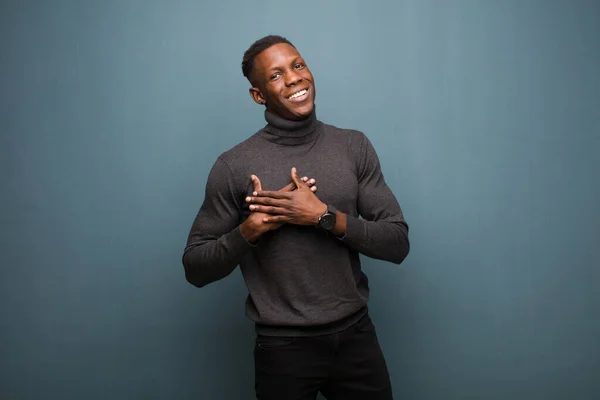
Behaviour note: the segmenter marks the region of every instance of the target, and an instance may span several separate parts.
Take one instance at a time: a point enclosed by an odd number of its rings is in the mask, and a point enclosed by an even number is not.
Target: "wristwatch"
[[[318,222],[318,226],[324,229],[329,231],[329,230],[333,229],[336,223],[336,214],[337,210],[331,205],[330,206],[328,203],[326,212],[321,216],[319,218]]]

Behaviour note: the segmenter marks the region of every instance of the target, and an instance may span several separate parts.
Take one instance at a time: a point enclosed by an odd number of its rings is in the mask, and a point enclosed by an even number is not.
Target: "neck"
[[[312,112],[306,119],[300,120],[289,120],[275,114],[268,110],[265,111],[265,118],[268,123],[262,131],[266,139],[273,142],[284,145],[298,145],[314,141],[318,135],[317,128],[318,123],[314,108]]]

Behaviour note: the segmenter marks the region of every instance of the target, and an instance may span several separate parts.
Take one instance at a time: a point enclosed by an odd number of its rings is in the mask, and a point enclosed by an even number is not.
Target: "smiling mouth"
[[[292,100],[300,98],[304,96],[308,93],[308,89],[303,89],[297,92],[296,92],[289,96],[287,96],[287,99]]]

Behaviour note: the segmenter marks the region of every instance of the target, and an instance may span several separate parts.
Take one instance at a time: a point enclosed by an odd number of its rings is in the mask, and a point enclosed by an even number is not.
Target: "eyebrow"
[[[267,72],[271,73],[270,72],[282,70],[283,68],[279,66],[275,66],[267,70]],[[303,60],[301,56],[298,56],[293,59],[291,63],[292,64],[296,63],[299,60]]]

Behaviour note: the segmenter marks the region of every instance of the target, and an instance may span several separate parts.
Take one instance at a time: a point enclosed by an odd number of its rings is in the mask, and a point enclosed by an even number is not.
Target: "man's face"
[[[252,80],[254,87],[250,89],[250,94],[257,103],[266,105],[268,110],[286,119],[297,120],[304,119],[310,115],[314,109],[315,89],[313,76],[301,56],[294,47],[283,42],[272,46],[258,54],[254,60],[254,69],[252,75]]]

